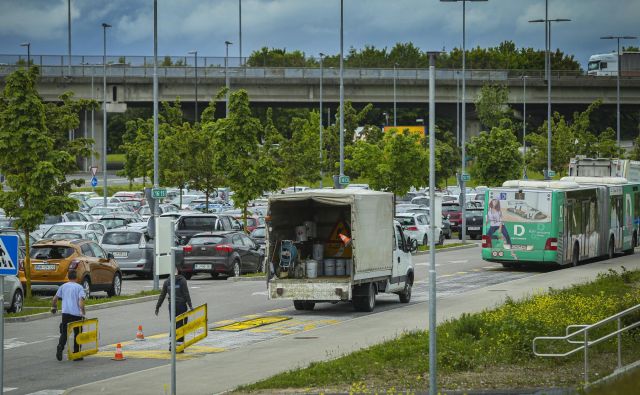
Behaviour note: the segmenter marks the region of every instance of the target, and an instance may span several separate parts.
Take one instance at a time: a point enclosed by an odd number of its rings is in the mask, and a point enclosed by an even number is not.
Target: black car
[[[189,242],[190,238],[196,234],[204,232],[227,231],[238,231],[242,230],[242,225],[236,219],[229,215],[219,214],[210,214],[199,213],[195,214],[190,214],[181,216],[176,223],[176,230],[175,232],[177,245],[185,245]]]
[[[484,216],[484,211],[476,209],[475,210],[467,209],[466,212],[466,234],[472,239],[480,239],[482,235],[483,224]],[[459,239],[463,238],[462,237],[461,232],[459,235]]]
[[[243,273],[263,271],[264,254],[257,244],[242,232],[232,231],[219,231],[217,232],[206,232],[193,235],[184,249],[184,254],[181,272],[188,280],[193,274],[202,273],[210,273],[215,279],[220,274],[236,277]]]

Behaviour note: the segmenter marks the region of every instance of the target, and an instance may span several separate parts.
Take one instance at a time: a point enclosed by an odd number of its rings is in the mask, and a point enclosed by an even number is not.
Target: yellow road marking
[[[439,276],[440,278],[451,277],[455,275],[453,274],[447,274],[449,275],[443,275]]]
[[[227,319],[229,320],[223,320],[212,323],[215,325],[224,325],[232,323],[237,321]]]
[[[251,315],[246,315],[242,317],[244,318],[251,319],[260,317],[260,315],[258,314],[249,314]]]
[[[455,274],[461,274],[459,275],[466,274],[467,274],[467,272],[458,272]]]
[[[280,309],[276,309],[265,311],[268,313],[275,313],[284,312],[288,310],[284,308],[278,308]]]
[[[234,323],[222,326],[211,328],[211,330],[218,331],[226,331],[235,332],[247,330],[256,328],[262,326],[276,323],[289,320],[291,319],[291,317],[279,316],[265,316],[267,317],[262,317]]]
[[[132,350],[126,351],[123,352],[125,358],[138,359],[159,359],[163,360],[171,358],[171,353],[167,350]],[[214,353],[226,351],[225,349],[212,347],[201,347],[193,346],[186,349],[184,353],[176,354],[176,360],[186,360],[201,356],[208,353]],[[108,358],[113,358],[114,354],[112,351],[101,351],[94,355],[99,357]]]

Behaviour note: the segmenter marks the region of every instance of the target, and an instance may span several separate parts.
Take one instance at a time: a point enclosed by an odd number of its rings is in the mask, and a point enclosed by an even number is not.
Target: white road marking
[[[268,294],[268,292],[266,291],[263,291],[259,292],[254,292],[253,291],[252,296],[267,296]]]
[[[18,388],[12,387],[3,387],[3,392],[9,392],[17,389]]]
[[[28,394],[26,395],[61,395],[66,391],[64,390],[42,390],[40,391]]]
[[[20,340],[18,339],[20,338],[9,338],[4,340],[4,349],[6,350],[21,347],[40,343],[49,341],[58,338],[58,336],[54,336],[50,335],[51,336],[48,336],[44,339],[32,342],[24,342]]]
[[[468,260],[454,260],[452,261],[448,261],[448,263],[457,264],[463,264],[468,263]]]

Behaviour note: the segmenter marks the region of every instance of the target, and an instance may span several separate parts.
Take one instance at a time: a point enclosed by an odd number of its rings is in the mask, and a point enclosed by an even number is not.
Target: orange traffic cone
[[[114,356],[115,357],[111,359],[117,361],[122,361],[126,359],[123,354],[121,345],[119,342],[116,347],[116,351]]]
[[[136,341],[143,341],[145,340],[142,328],[142,325],[139,325],[138,328],[136,335]]]
[[[347,246],[351,243],[351,238],[343,234],[339,234],[339,236],[344,245]]]

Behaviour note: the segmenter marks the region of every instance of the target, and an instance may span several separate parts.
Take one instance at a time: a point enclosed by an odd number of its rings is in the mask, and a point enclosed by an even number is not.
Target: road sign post
[[[17,275],[18,269],[18,235],[4,235],[0,237],[0,345],[5,345],[4,344],[4,276],[13,276]],[[0,393],[4,393],[3,388],[4,381],[3,379],[4,363],[4,346],[0,347]]]
[[[93,177],[95,177],[97,173],[98,167],[96,166],[92,166],[90,169],[92,176]]]
[[[92,177],[91,181],[91,185],[94,189],[98,184],[98,181],[96,177],[94,177],[96,176]]]

